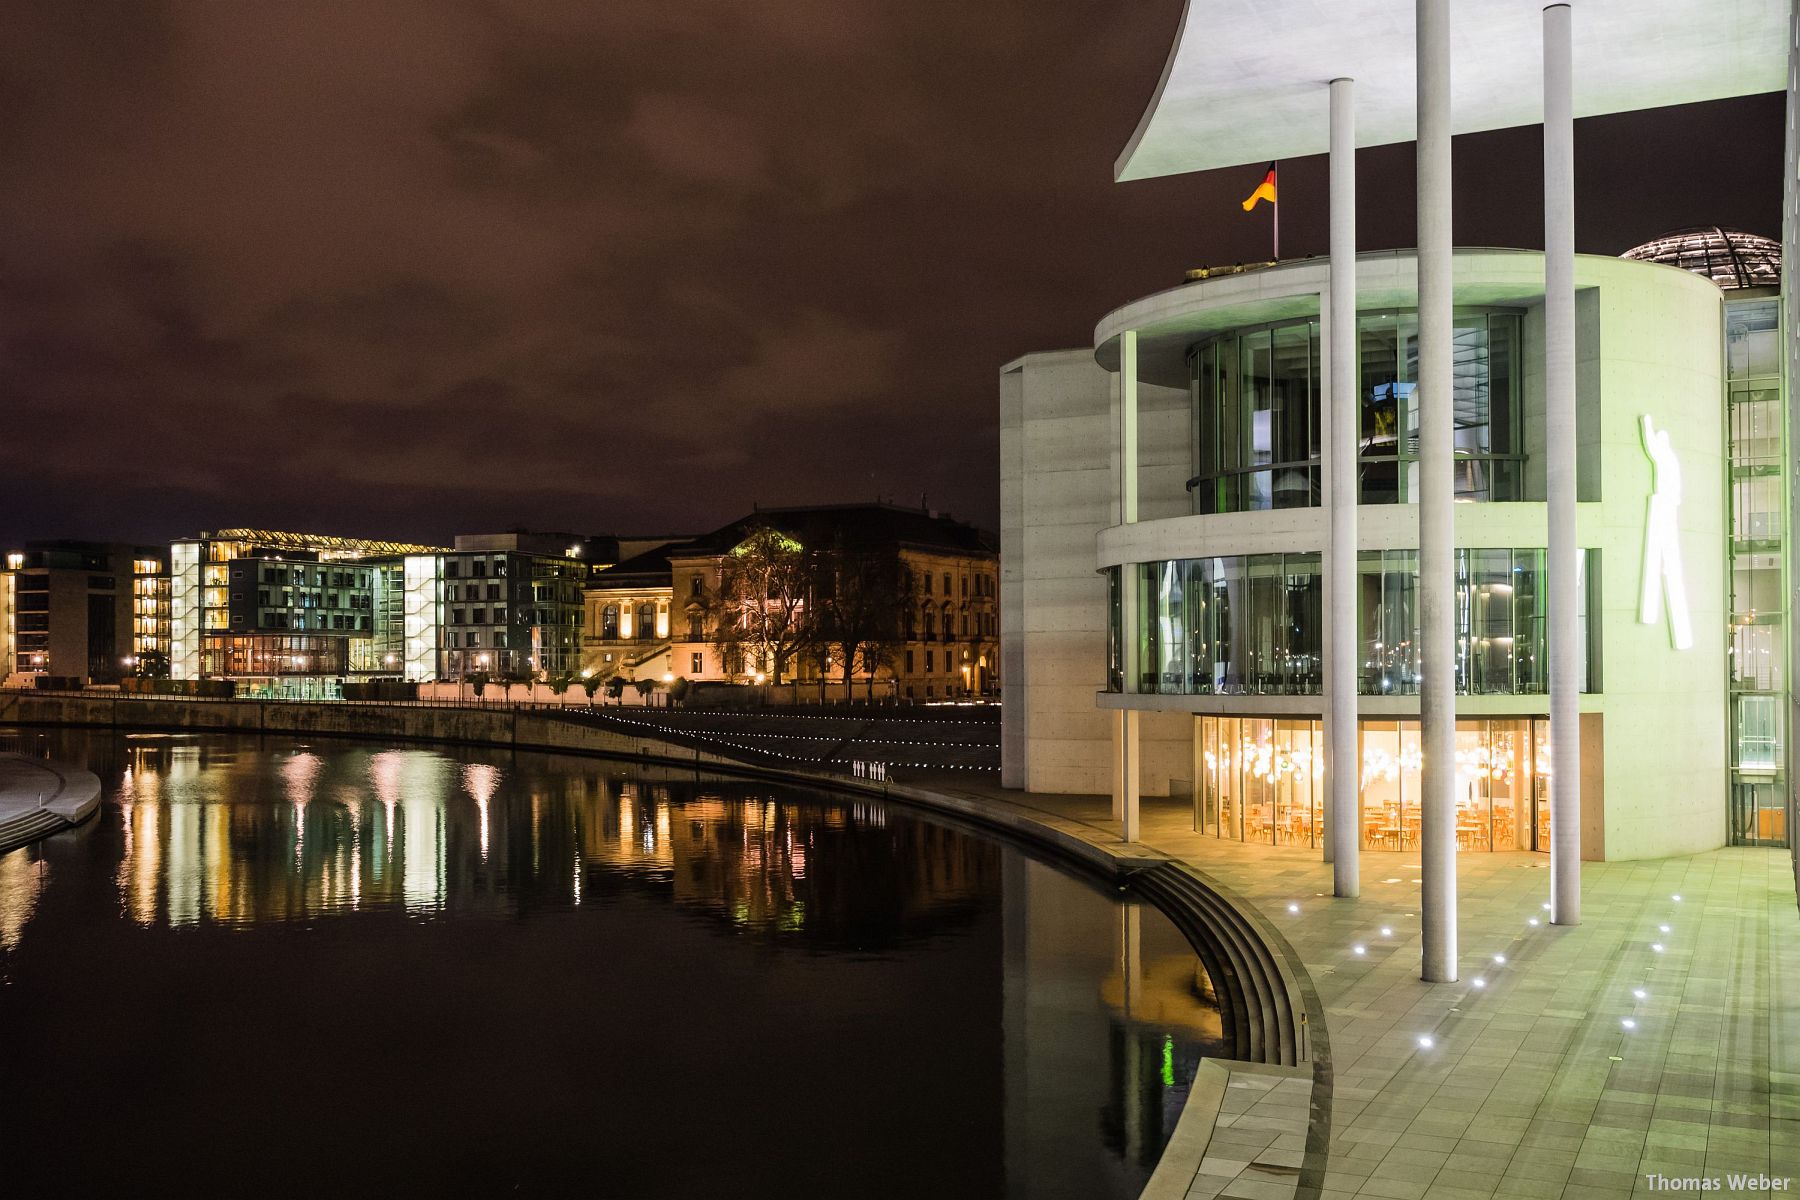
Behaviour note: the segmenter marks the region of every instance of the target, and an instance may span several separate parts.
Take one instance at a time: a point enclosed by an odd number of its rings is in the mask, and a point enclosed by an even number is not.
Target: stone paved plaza
[[[1333,900],[1329,868],[1315,851],[1243,845],[1195,834],[1184,802],[1145,801],[1141,846],[1179,858],[1258,908],[1300,956],[1326,1011],[1332,1084],[1324,1197],[1468,1200],[1494,1196],[1594,1200],[1680,1193],[1654,1190],[1648,1175],[1717,1177],[1728,1192],[1731,1173],[1767,1173],[1800,1189],[1800,925],[1787,850],[1735,849],[1654,861],[1584,864],[1582,925],[1555,929],[1547,922],[1548,857],[1525,852],[1459,855],[1461,980],[1436,986],[1419,981],[1418,854],[1366,852],[1361,899]],[[1207,1158],[1187,1195],[1270,1200],[1295,1194],[1293,1126],[1278,1113],[1263,1121],[1240,1099],[1226,1102]],[[936,790],[1015,807],[1099,844],[1121,847],[1106,797],[1027,794],[947,782]]]

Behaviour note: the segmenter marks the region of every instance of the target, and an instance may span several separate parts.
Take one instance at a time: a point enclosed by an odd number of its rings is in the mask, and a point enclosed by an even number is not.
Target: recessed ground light
[[[1403,881],[1398,877],[1391,877],[1383,880],[1384,883],[1398,883]]]
[[[1624,1029],[1631,1030],[1636,1028],[1636,1021],[1629,1017],[1621,1019],[1621,1024]]]
[[[1536,917],[1528,919],[1528,925],[1535,927],[1540,926],[1540,920]]]
[[[1678,903],[1682,901],[1682,896],[1679,894],[1674,894],[1670,897],[1673,901]]]
[[[1366,954],[1366,946],[1359,944],[1352,946],[1352,950],[1354,954],[1360,956]]]
[[[1548,902],[1544,902],[1541,906],[1544,911],[1551,911],[1552,905]]]
[[[1503,965],[1506,961],[1505,956],[1501,954],[1496,954],[1492,957],[1494,963]]]
[[[1380,930],[1381,935],[1384,937],[1392,937],[1393,932],[1391,927],[1384,926]]]
[[[1434,1041],[1429,1035],[1420,1035],[1417,1040],[1419,1047],[1426,1049],[1432,1048]]]
[[[1660,932],[1665,933],[1671,932],[1671,926],[1667,924],[1658,925]]]
[[[1411,882],[1420,883],[1421,879],[1417,877],[1411,878]]]
[[[1481,989],[1485,988],[1486,982],[1484,978],[1476,977],[1470,982],[1474,988]]]
[[[1296,903],[1290,903],[1287,907],[1288,913],[1298,913],[1300,910],[1300,906]]]
[[[1633,996],[1640,1001],[1646,999],[1648,994],[1646,989],[1638,988],[1633,990]]]
[[[1665,949],[1664,945],[1661,943],[1653,943],[1651,946],[1652,951],[1658,953],[1663,953]]]

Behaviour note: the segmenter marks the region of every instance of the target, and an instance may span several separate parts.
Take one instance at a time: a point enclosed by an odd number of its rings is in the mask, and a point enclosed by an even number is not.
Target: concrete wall
[[[317,735],[491,745],[644,758],[683,764],[716,765],[744,772],[741,762],[642,736],[573,723],[506,708],[485,709],[427,705],[235,700],[223,701],[131,699],[102,695],[40,695],[30,692],[0,691],[0,724],[49,724],[97,726],[106,728]]]
[[[1095,565],[1094,536],[1110,520],[1116,503],[1109,377],[1086,349],[1033,354],[1001,368],[1001,393],[1003,785],[1047,792],[1096,793],[1109,791],[1110,724],[1093,699],[1105,686],[1106,584]]]
[[[1725,460],[1721,342],[1722,317],[1720,293],[1711,283],[1676,268],[1584,258],[1577,279],[1598,284],[1600,368],[1603,405],[1598,441],[1602,502],[1583,516],[1582,539],[1599,549],[1602,593],[1606,858],[1633,859],[1696,852],[1721,846],[1727,838],[1726,653],[1727,640]],[[1669,432],[1682,469],[1681,544],[1694,639],[1691,650],[1673,649],[1667,624],[1643,625],[1637,619],[1652,468],[1643,448],[1638,419],[1646,413]]]

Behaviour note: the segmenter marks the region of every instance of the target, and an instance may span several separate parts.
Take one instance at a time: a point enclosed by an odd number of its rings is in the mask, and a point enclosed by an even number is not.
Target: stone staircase
[[[37,809],[20,813],[8,818],[0,819],[0,853],[4,853],[42,838],[69,828],[74,828],[73,824],[49,809]]]
[[[1221,1011],[1222,1027],[1233,1048],[1228,1058],[1277,1066],[1296,1066],[1312,1058],[1305,1004],[1298,989],[1250,919],[1192,871],[1172,861],[1132,873],[1131,885],[1170,917],[1195,949],[1213,983]]]

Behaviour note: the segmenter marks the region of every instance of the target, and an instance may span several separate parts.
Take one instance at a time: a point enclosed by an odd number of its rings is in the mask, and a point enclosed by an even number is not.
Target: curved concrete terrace
[[[12,753],[0,753],[0,853],[82,823],[97,810],[101,789],[100,780],[89,771]]]
[[[1330,869],[1314,851],[1232,843],[1194,833],[1185,803],[1145,800],[1139,849],[1175,860],[1274,927],[1276,939],[1298,957],[1306,989],[1315,989],[1329,1040],[1310,1090],[1306,1153],[1295,1156],[1293,1098],[1233,1070],[1229,1093],[1188,1188],[1161,1196],[1267,1198],[1281,1196],[1604,1200],[1657,1193],[1648,1176],[1727,1178],[1732,1172],[1800,1181],[1800,927],[1787,851],[1735,848],[1661,860],[1583,863],[1584,924],[1554,929],[1546,920],[1547,857],[1522,852],[1460,855],[1462,959],[1458,983],[1420,982],[1417,855],[1366,852],[1361,899],[1332,899]],[[1052,823],[1099,846],[1121,846],[1107,797],[1013,793],[957,780],[935,790]]]

